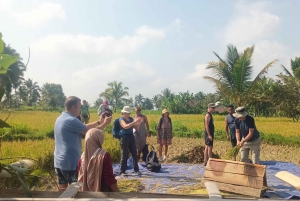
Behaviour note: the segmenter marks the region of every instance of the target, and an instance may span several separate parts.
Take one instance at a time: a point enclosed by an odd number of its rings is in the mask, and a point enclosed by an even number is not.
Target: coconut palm
[[[156,95],[155,94],[153,98],[152,99],[152,103],[153,103],[155,108],[158,109],[162,108],[161,107],[162,98],[160,94]]]
[[[118,107],[121,102],[125,100],[125,101],[128,100],[122,97],[127,96],[129,96],[128,90],[130,89],[127,87],[123,87],[123,83],[121,82],[114,81],[109,83],[108,84],[109,87],[102,93],[99,95],[101,96],[108,100],[113,100],[114,104],[114,110],[116,113],[116,108]]]
[[[139,94],[135,96],[135,105],[138,106],[142,106],[145,100],[145,99],[142,94]]]
[[[239,53],[236,47],[232,45],[227,45],[227,59],[222,59],[218,54],[214,52],[219,60],[218,62],[209,62],[207,69],[211,69],[213,72],[213,76],[204,76],[204,78],[214,83],[219,93],[230,101],[238,106],[246,104],[251,96],[256,84],[267,72],[270,67],[275,64],[276,60],[273,61],[266,65],[256,77],[252,80],[253,65],[251,65],[253,52],[254,52],[254,46],[246,48],[243,52]]]
[[[29,78],[29,79],[24,81],[24,85],[26,88],[27,94],[28,106],[31,106],[37,103],[38,99],[40,98],[40,94],[39,92],[41,91],[40,87],[39,87],[37,82],[33,82],[33,80]]]

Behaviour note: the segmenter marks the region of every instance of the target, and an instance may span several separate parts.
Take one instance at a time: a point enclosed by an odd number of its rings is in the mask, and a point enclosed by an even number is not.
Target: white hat
[[[247,115],[249,114],[245,111],[245,107],[241,106],[243,107],[240,107],[236,108],[235,113],[232,115],[237,118],[248,116]]]
[[[122,111],[120,112],[123,113],[131,113],[132,111],[131,107],[129,106],[124,106]]]

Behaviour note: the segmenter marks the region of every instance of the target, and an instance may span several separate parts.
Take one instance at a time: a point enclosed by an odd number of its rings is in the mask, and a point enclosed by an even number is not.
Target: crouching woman
[[[79,170],[78,181],[83,182],[82,191],[105,192],[120,192],[118,187],[117,182],[113,174],[112,162],[109,153],[105,151],[102,147],[104,140],[104,135],[102,131],[98,129],[93,128],[88,131],[85,137],[85,146],[84,151],[79,162]]]

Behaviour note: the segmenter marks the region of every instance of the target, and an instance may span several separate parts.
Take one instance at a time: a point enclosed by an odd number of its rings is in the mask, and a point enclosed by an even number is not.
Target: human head
[[[85,105],[87,104],[85,99],[84,101],[83,99],[82,104]]]
[[[212,113],[214,110],[216,106],[215,103],[209,103],[208,106],[208,112]]]
[[[101,103],[105,106],[108,106],[109,104],[107,100],[106,100]]]
[[[121,111],[122,115],[125,117],[129,117],[131,112],[132,112],[132,110],[130,106],[124,106],[122,110]]]
[[[70,113],[74,116],[76,117],[80,115],[81,109],[81,99],[77,98],[79,97],[73,96],[69,96],[66,100],[64,104],[65,108],[66,111]]]
[[[162,117],[169,117],[169,113],[167,109],[163,109],[162,112]]]
[[[95,149],[102,148],[102,146],[104,142],[104,136],[103,131],[100,130],[95,128],[89,129],[85,136],[85,148],[91,149]]]
[[[141,110],[142,111],[140,107],[138,106],[134,108],[136,109],[135,110],[136,114],[141,114]]]
[[[246,117],[248,114],[245,109],[245,107],[241,106],[243,107],[240,107],[236,108],[235,113],[232,115],[237,118],[238,118],[243,121],[244,119],[245,121]]]
[[[229,114],[233,114],[234,112],[234,106],[230,104],[230,105],[227,106],[227,110]]]

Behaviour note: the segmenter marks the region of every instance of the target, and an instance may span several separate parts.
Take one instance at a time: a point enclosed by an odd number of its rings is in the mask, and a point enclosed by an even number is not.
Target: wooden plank
[[[236,164],[240,164],[245,165],[257,167],[266,168],[266,167],[265,165],[255,164],[248,163],[237,161],[228,160],[218,159],[210,158],[209,161],[224,162]]]
[[[216,172],[208,170],[205,170],[204,175],[204,179],[206,179],[212,181],[218,181],[224,183],[233,184],[242,186],[246,186],[250,187],[257,188],[261,189],[263,186],[263,178],[259,177],[249,176],[244,175],[234,174],[223,172]]]
[[[264,176],[266,171],[266,167],[264,166],[255,166],[243,163],[241,164],[240,162],[236,163],[235,161],[213,160],[209,160],[206,167],[206,170],[208,170],[220,172],[226,172],[230,173],[239,174],[245,175],[262,177]]]
[[[243,195],[251,196],[256,197],[260,197],[262,192],[261,189],[253,188],[245,186],[234,185],[220,182],[215,182],[218,188],[222,191],[230,192]],[[209,180],[205,179],[205,182]]]
[[[79,188],[84,184],[81,182],[76,182],[71,184],[70,184],[66,190],[58,197],[61,198],[72,198],[76,195],[79,190]]]
[[[286,171],[281,171],[277,173],[276,174],[275,176],[280,179],[289,184],[293,186],[298,190],[300,190],[300,177],[297,176]]]
[[[221,193],[220,192],[216,184],[214,183],[216,182],[211,182],[207,181],[206,183],[205,181],[205,186],[208,193],[210,199],[222,199]]]

